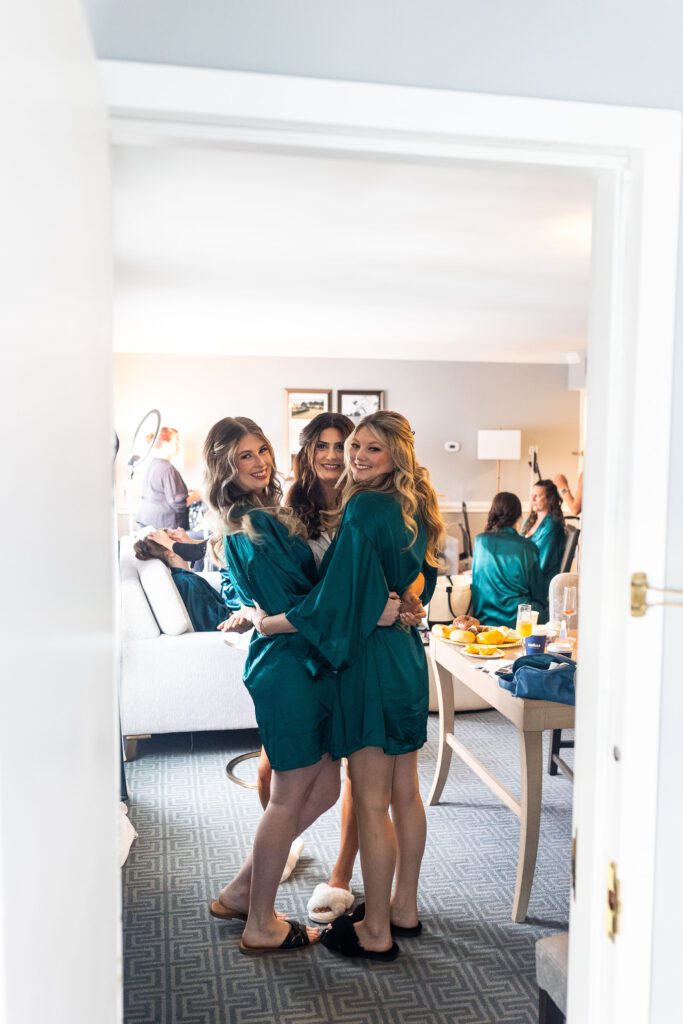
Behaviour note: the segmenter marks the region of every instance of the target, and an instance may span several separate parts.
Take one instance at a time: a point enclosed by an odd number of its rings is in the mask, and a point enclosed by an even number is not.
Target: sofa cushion
[[[148,561],[136,560],[140,582],[162,633],[174,636],[194,632],[192,624],[184,604],[174,583],[169,569],[161,560],[153,559]]]

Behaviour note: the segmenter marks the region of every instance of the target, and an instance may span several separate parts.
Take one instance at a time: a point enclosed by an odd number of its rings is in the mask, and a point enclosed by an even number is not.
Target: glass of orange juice
[[[518,608],[516,626],[516,631],[521,638],[525,638],[531,635],[533,626],[532,615],[532,609],[530,604],[520,604]]]

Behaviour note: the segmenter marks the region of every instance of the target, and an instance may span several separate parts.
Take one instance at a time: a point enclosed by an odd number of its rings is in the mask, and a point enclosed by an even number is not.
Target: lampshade
[[[521,430],[478,430],[478,460],[519,460],[521,456]]]

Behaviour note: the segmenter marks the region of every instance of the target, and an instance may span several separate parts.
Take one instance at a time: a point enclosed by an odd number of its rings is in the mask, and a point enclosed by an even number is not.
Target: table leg
[[[543,773],[542,758],[542,732],[519,732],[521,771],[521,797],[520,834],[517,873],[512,912],[512,920],[518,923],[524,921],[526,917],[535,868],[539,837]]]
[[[454,723],[454,703],[453,680],[452,674],[433,658],[430,651],[430,656],[435,677],[439,711],[439,740],[437,761],[434,779],[428,801],[429,806],[438,803],[443,790],[450,766],[452,755],[452,749],[446,741],[447,734],[453,731]]]

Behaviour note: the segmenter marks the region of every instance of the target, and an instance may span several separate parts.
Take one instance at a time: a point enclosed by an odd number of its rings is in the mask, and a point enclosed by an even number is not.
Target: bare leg
[[[244,943],[254,945],[279,945],[287,935],[288,925],[275,917],[274,908],[275,895],[292,840],[335,803],[339,793],[339,765],[326,756],[316,765],[284,772],[273,771],[270,801],[258,826],[252,850],[233,880],[221,890],[219,898],[223,905],[249,913],[244,935]]]
[[[364,948],[379,951],[389,950],[393,944],[390,929],[390,908],[391,890],[396,858],[396,843],[394,829],[389,813],[395,757],[386,756],[380,748],[367,747],[349,756],[349,764],[353,785],[354,802],[358,824],[361,862],[365,889],[366,910],[364,919],[354,925],[360,942]]]
[[[412,927],[418,924],[417,891],[421,863],[426,841],[426,817],[419,789],[417,769],[417,751],[395,757],[391,805],[391,811],[397,840],[397,861],[396,880],[391,905],[391,922],[402,927]]]
[[[358,825],[353,800],[351,779],[347,765],[345,782],[342,790],[341,813],[341,836],[339,853],[328,882],[329,886],[351,891],[351,879],[355,862],[359,847],[358,840]],[[312,908],[315,913],[325,913],[331,910],[330,906],[322,905]]]
[[[329,879],[329,885],[350,890],[351,879],[356,858],[359,849],[358,834],[358,825],[353,800],[352,782],[347,768],[346,778],[342,792],[341,811],[341,833],[339,853]]]
[[[272,770],[269,760],[264,748],[262,746],[257,768],[257,790],[259,799],[263,810],[267,807],[270,797]]]

